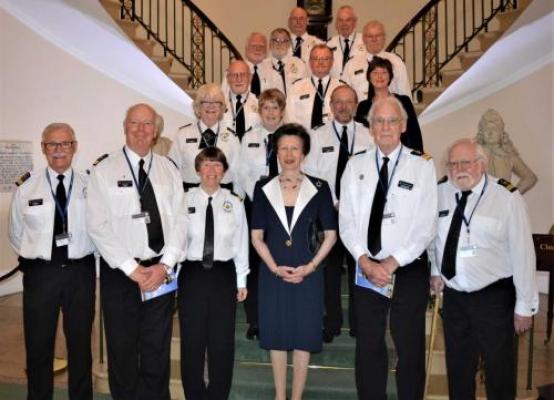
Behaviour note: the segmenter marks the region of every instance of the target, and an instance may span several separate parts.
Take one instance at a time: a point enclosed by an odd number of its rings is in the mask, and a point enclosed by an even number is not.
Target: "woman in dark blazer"
[[[389,92],[389,85],[393,78],[393,67],[389,60],[375,56],[369,64],[367,72],[367,77],[369,84],[368,99],[359,103],[356,114],[355,120],[369,128],[369,123],[367,117],[369,111],[374,100],[393,95],[401,102],[407,114],[407,129],[401,136],[401,140],[402,144],[412,149],[423,152],[423,145],[421,132],[416,113],[410,98],[407,96]]]

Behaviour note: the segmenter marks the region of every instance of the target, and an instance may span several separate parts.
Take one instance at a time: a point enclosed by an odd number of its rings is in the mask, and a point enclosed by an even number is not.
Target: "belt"
[[[163,256],[158,256],[148,259],[143,259],[135,258],[135,261],[141,265],[145,267],[148,267],[159,263],[162,257]]]
[[[19,257],[19,262],[22,263],[36,264],[43,265],[47,265],[58,264],[58,261],[47,260],[39,258],[34,259],[30,259],[22,257]],[[81,258],[75,259],[68,259],[63,261],[59,263],[62,268],[76,264],[80,263],[95,256],[91,253]]]

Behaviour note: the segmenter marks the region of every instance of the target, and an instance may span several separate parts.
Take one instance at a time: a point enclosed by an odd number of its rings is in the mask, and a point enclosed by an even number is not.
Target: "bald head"
[[[385,28],[383,24],[379,21],[374,20],[369,22],[364,26],[363,33],[363,40],[367,50],[371,55],[376,55],[384,49],[385,45]]]
[[[262,62],[267,56],[267,39],[265,35],[259,32],[252,32],[247,38],[245,49],[245,55],[247,60],[256,65]]]
[[[228,67],[226,76],[228,84],[230,89],[233,94],[245,94],[249,90],[249,86],[251,81],[251,75],[249,67],[244,61],[240,60],[235,60]]]
[[[294,7],[291,11],[289,15],[288,24],[289,30],[294,34],[298,36],[302,36],[306,31],[308,23],[308,14],[304,8],[298,7]]]

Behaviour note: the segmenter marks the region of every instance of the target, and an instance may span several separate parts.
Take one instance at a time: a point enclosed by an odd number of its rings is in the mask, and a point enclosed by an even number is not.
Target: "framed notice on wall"
[[[331,15],[332,10],[331,9],[332,3],[331,5],[331,0],[299,0],[298,2],[300,7],[303,7],[308,13],[309,17],[318,16],[326,16]]]
[[[0,140],[0,193],[7,193],[13,191],[16,187],[14,183],[19,176],[33,169],[32,146],[32,141],[14,141]]]
[[[323,41],[327,41],[327,26],[330,22],[332,18],[332,0],[297,0],[297,6],[303,8],[307,11],[309,19],[308,31],[309,33],[318,37]]]

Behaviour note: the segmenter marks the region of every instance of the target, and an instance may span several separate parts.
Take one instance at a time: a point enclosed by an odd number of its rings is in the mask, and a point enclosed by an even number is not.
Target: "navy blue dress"
[[[297,349],[312,352],[320,352],[322,347],[322,324],[324,308],[323,285],[323,276],[321,266],[298,284],[287,283],[273,274],[262,260],[259,271],[259,321],[260,347],[267,350],[290,350]],[[281,216],[287,215],[285,222],[290,228],[293,210],[300,205],[300,195],[306,195],[306,191],[311,191],[311,197],[304,206],[294,224],[290,237],[273,205],[275,201],[267,196],[263,189],[267,184],[279,185],[277,178],[260,180],[255,187],[252,214],[252,229],[260,229],[264,231],[264,239],[277,265],[295,267],[306,264],[312,260],[317,250],[310,245],[310,228],[316,220],[322,230],[337,230],[337,223],[329,187],[325,181],[310,177],[301,185],[309,185],[309,190],[304,191],[304,186],[300,191],[296,206],[282,210]]]

